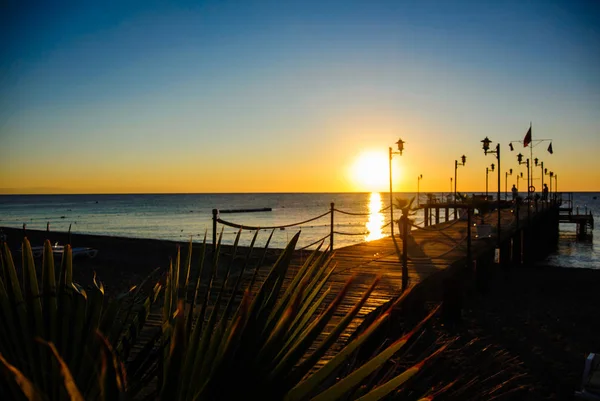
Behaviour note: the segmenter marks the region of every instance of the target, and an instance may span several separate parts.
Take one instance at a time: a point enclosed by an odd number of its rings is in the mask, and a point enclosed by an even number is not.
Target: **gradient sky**
[[[559,191],[600,191],[600,1],[322,1],[281,1],[154,2],[49,2],[52,6],[9,1],[0,6],[0,193],[237,192],[330,192],[387,190],[387,149],[400,137],[406,142],[404,155],[393,157],[395,190],[416,191],[418,174],[423,174],[420,191],[449,191],[455,160],[465,153],[468,163],[458,170],[458,191],[484,191],[486,166],[497,162],[493,155],[484,156],[480,141],[486,136],[502,145],[502,181],[508,167],[517,170],[516,153],[530,151],[515,143],[516,152],[509,152],[508,142],[522,140],[532,121],[535,156],[558,175]],[[379,159],[378,179],[357,179],[356,162],[364,152],[374,152]],[[552,139],[554,154],[546,152],[549,142],[536,143],[536,139]],[[490,191],[496,191],[496,174],[490,177]]]

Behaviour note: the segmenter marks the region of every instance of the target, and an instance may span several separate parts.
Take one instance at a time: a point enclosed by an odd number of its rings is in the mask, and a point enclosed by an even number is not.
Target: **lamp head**
[[[487,135],[484,140],[480,141],[482,142],[482,147],[485,153],[486,155],[489,149],[489,146],[491,142],[488,138]]]
[[[511,169],[513,168],[509,169],[509,175],[512,175],[513,173],[513,169]]]
[[[544,174],[548,175],[546,174],[548,174],[548,170],[546,167],[544,170]]]
[[[539,159],[537,158],[535,158],[534,161],[535,166],[538,166],[538,163]]]
[[[514,151],[514,147],[513,147],[512,143],[509,143],[509,147],[511,151]]]
[[[522,162],[523,155],[520,152],[517,156],[518,163],[521,164]]]
[[[462,164],[464,165],[466,162],[466,157],[467,156],[463,155],[461,157]]]
[[[491,165],[491,171],[494,171],[495,168],[495,164],[493,162]]]
[[[400,139],[396,142],[399,153],[402,154],[404,147],[404,143],[405,143],[402,139],[398,138]]]

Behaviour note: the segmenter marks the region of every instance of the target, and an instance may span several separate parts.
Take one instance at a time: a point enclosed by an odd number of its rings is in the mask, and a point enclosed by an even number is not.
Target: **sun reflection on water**
[[[368,233],[365,237],[365,241],[370,241],[380,239],[384,237],[382,227],[384,224],[384,216],[381,212],[382,208],[382,201],[380,193],[374,192],[370,194],[369,207],[369,218],[366,224],[366,228]]]

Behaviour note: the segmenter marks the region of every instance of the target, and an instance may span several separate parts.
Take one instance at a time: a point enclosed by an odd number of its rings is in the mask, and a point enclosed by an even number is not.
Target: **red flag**
[[[550,143],[548,149],[547,149],[550,154],[554,154],[553,153],[552,143]]]
[[[523,141],[524,148],[525,147],[527,147],[532,140],[531,125]]]

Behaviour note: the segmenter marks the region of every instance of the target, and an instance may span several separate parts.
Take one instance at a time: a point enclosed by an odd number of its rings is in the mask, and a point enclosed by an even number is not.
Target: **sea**
[[[332,223],[332,207],[333,211],[334,249],[358,243],[378,239],[390,234],[390,193],[257,193],[223,194],[135,194],[63,195],[0,195],[0,226],[44,230],[89,234],[182,241],[213,242],[213,210],[217,210],[216,234],[224,244],[232,244],[241,228],[240,245],[249,245],[255,232],[258,231],[256,246],[264,246],[272,232],[269,248],[283,248],[297,232],[301,232],[297,248],[314,249],[323,239],[328,246]],[[541,263],[574,268],[600,268],[600,249],[595,245],[600,235],[598,225],[583,239],[577,237],[575,224],[561,224],[558,249]],[[592,213],[596,222],[600,221],[600,192],[577,192],[572,194],[573,210],[582,213]],[[414,204],[425,202],[428,195],[443,201],[449,194],[394,193],[394,199],[415,199]],[[414,217],[417,225],[422,224],[423,214],[420,209]],[[394,210],[394,219],[400,216],[399,210]]]

